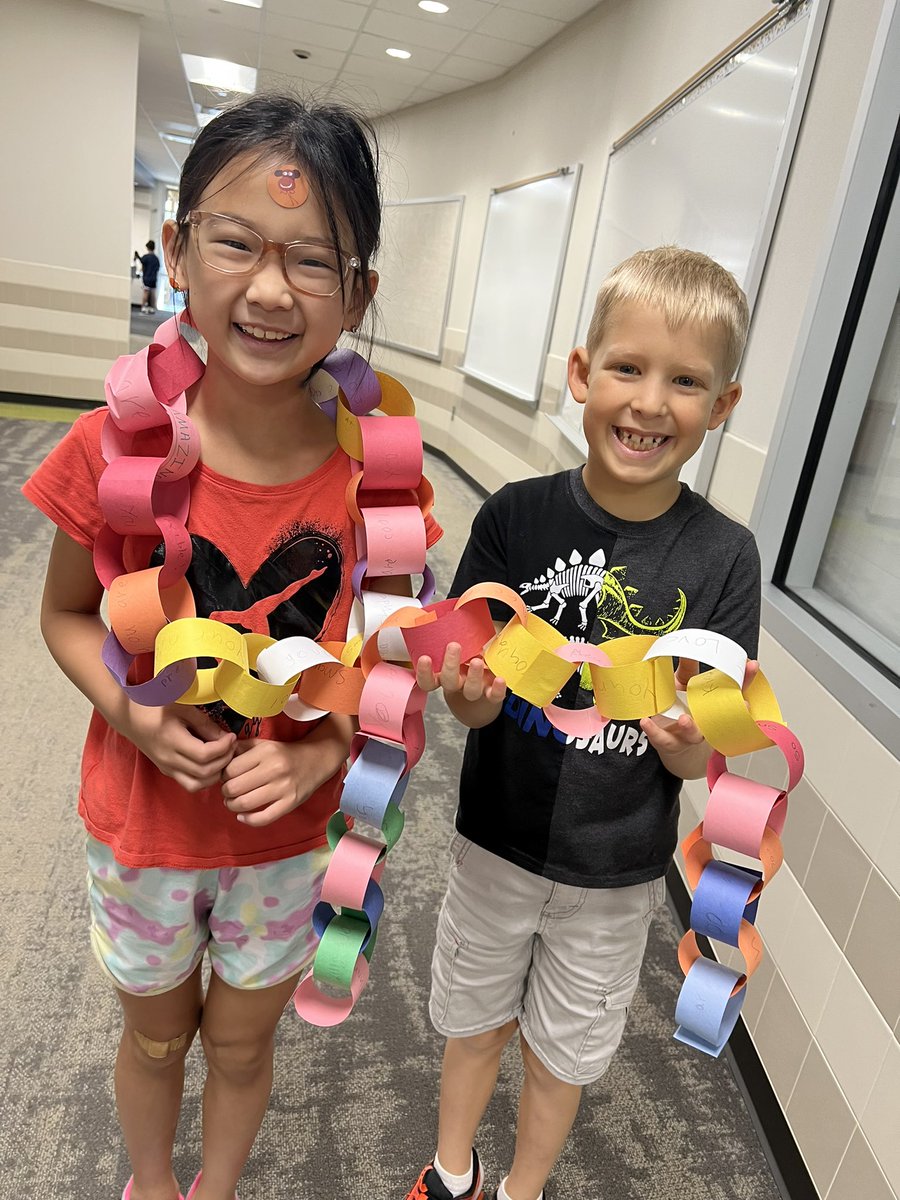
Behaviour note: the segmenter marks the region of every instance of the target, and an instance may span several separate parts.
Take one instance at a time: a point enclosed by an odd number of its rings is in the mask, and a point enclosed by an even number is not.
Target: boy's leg
[[[184,1060],[199,1023],[202,1004],[200,966],[177,988],[157,996],[140,996],[117,990],[125,1020],[115,1068],[115,1088],[118,1113],[133,1173],[132,1200],[175,1200],[178,1190],[172,1168],[172,1153],[184,1082]]]
[[[199,1031],[209,1066],[203,1097],[203,1148],[202,1177],[195,1194],[197,1200],[231,1200],[267,1108],[273,1077],[274,1039],[275,1028],[297,984],[299,973],[272,987],[249,990],[232,987],[212,973]]]
[[[537,1057],[522,1036],[520,1040],[525,1072],[520,1101],[514,1161],[504,1186],[511,1200],[537,1200],[565,1143],[577,1113],[583,1090],[581,1086],[562,1081],[552,1074]]]
[[[470,1170],[472,1148],[476,1132],[495,1087],[502,1051],[517,1027],[517,1021],[513,1020],[495,1030],[473,1036],[448,1038],[445,1048],[441,1080],[439,1114],[438,1157],[443,1168],[455,1175],[463,1175]]]

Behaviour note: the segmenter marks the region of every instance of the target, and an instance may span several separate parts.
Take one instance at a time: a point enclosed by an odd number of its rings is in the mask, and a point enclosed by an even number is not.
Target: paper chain
[[[761,943],[753,925],[759,895],[781,864],[786,795],[803,773],[802,748],[787,728],[763,674],[742,689],[747,655],[724,636],[687,628],[661,637],[625,636],[598,646],[569,642],[554,627],[527,611],[520,595],[498,584],[479,585],[458,598],[430,604],[435,584],[425,561],[425,519],[434,500],[422,471],[423,447],[409,392],[349,350],[334,351],[315,380],[315,398],[335,422],[338,441],[354,464],[345,500],[356,530],[357,564],[351,577],[355,599],[346,643],[316,643],[300,636],[277,640],[197,617],[186,575],[192,553],[186,526],[190,499],[189,475],[199,459],[199,440],[187,414],[185,390],[202,375],[203,365],[181,336],[175,317],[161,326],[151,347],[117,361],[106,379],[107,414],[101,445],[107,464],[97,490],[106,523],[94,543],[94,567],[109,596],[110,631],[102,652],[105,663],[132,700],[142,704],[225,702],[246,718],[284,713],[303,722],[336,712],[359,717],[339,807],[325,831],[332,853],[312,922],[320,939],[313,967],[294,993],[295,1009],[308,1022],[327,1027],[346,1018],[366,984],[384,902],[380,884],[386,856],[403,832],[402,802],[410,772],[424,752],[424,694],[416,685],[411,663],[426,654],[439,663],[449,642],[459,642],[464,662],[477,655],[519,695],[541,707],[554,726],[571,737],[592,736],[610,719],[633,720],[667,711],[676,704],[672,657],[693,658],[712,668],[691,680],[686,695],[688,710],[715,751],[709,765],[710,798],[705,820],[683,842],[688,879],[695,892],[690,925],[678,951],[686,978],[676,1010],[677,1038],[710,1054],[720,1053],[738,1018],[747,979],[761,960]],[[774,745],[786,756],[788,784],[782,792],[727,773],[725,757]],[[588,664],[595,705],[573,712],[552,702],[580,664]],[[723,940],[744,953],[744,973],[701,955],[696,934]],[[416,600],[377,591],[373,580],[394,575],[423,575]],[[172,445],[164,458],[140,454],[141,434],[169,425]],[[712,843],[761,859],[762,872],[714,860]],[[154,676],[145,683],[129,684],[127,675],[138,654],[154,653]],[[504,601],[514,612],[496,636],[487,599]],[[164,564],[145,566],[162,536]],[[217,667],[197,669],[200,657],[216,659]]]

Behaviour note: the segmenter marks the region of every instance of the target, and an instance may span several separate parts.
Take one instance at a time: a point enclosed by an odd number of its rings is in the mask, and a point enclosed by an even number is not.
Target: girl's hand
[[[323,775],[317,761],[322,756],[316,744],[309,745],[304,741],[285,743],[266,739],[250,738],[237,742],[231,759],[224,768],[222,790],[226,807],[236,814],[239,821],[258,828],[272,823],[302,804],[333,772]]]
[[[218,783],[234,752],[236,738],[233,733],[222,730],[205,711],[188,705],[171,705],[163,707],[149,707],[130,703],[127,720],[121,731],[165,775],[173,779],[188,792],[197,792]]]
[[[416,679],[418,686],[427,692],[442,688],[449,708],[460,721],[471,728],[478,728],[492,721],[499,712],[506,695],[505,679],[493,675],[480,657],[473,658],[465,666],[461,662],[461,645],[451,642],[447,646],[440,672],[436,675],[431,658],[422,656],[416,663]]]
[[[355,720],[345,715],[333,713],[323,719],[302,740],[284,743],[267,739],[251,738],[239,741],[223,772],[222,792],[225,804],[242,823],[256,827],[269,825],[297,808],[338,771],[348,756],[352,739],[357,727]]]

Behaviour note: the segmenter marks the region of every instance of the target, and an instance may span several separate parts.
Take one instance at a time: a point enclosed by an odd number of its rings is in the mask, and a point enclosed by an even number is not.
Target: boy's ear
[[[587,398],[590,357],[587,347],[581,346],[573,349],[569,355],[567,371],[568,383],[571,394],[578,404],[584,404]]]
[[[707,426],[708,430],[713,430],[722,424],[734,409],[742,394],[742,387],[740,383],[732,380],[725,388],[715,401],[712,408]]]
[[[189,285],[187,277],[186,259],[183,257],[177,244],[178,234],[178,224],[173,220],[169,219],[164,222],[162,229],[163,252],[167,273],[170,278],[177,281],[181,290],[187,289]],[[182,278],[178,278],[180,269]]]
[[[345,307],[343,329],[349,331],[357,329],[362,322],[366,312],[367,304],[364,300],[360,277],[355,276],[353,286]],[[375,297],[379,283],[379,276],[377,272],[371,270],[368,275],[370,299]]]

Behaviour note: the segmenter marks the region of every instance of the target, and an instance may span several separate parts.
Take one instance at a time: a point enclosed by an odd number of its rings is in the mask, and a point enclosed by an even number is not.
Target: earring
[[[359,324],[356,324],[351,327],[349,331],[350,333],[355,334],[358,332],[360,327]]]
[[[176,280],[173,276],[169,276],[169,283],[171,288],[176,291],[180,290]]]

